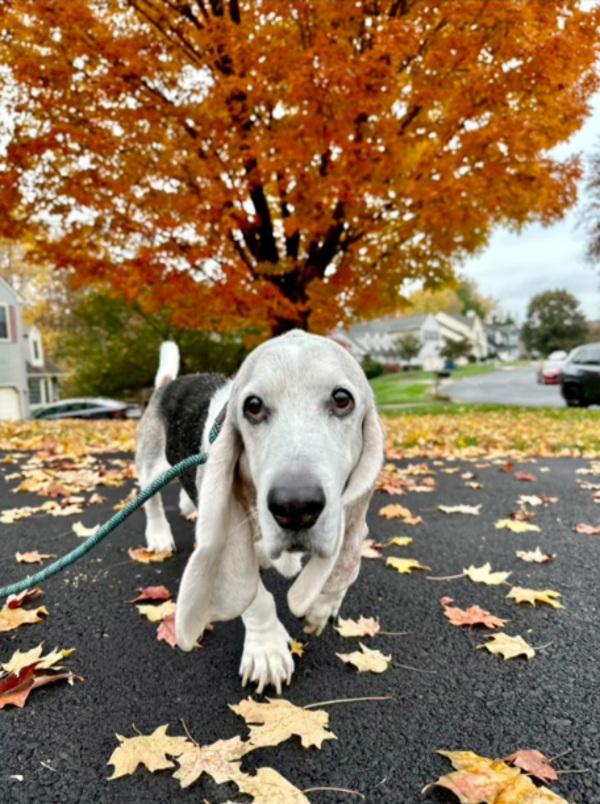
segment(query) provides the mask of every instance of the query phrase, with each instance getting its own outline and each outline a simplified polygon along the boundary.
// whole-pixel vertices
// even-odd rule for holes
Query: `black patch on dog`
[[[227,382],[227,378],[220,374],[203,373],[199,374],[185,375],[176,379],[156,392],[158,397],[158,409],[164,421],[166,437],[166,459],[172,465],[200,451],[202,443],[202,435],[207,419],[210,401],[215,393]],[[179,479],[188,495],[197,505],[196,467],[180,475]]]

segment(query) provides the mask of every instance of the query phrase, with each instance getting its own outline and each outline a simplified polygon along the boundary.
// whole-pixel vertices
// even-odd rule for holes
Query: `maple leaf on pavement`
[[[72,654],[74,649],[55,650],[43,657],[42,652],[42,644],[37,647],[23,653],[17,650],[8,662],[1,665],[3,672],[0,682],[0,709],[10,705],[22,708],[26,703],[31,692],[35,689],[56,682],[66,680],[71,684],[76,680],[84,681],[81,677],[70,672],[62,673],[54,672],[62,669],[58,663]]]
[[[410,546],[413,542],[413,538],[405,536],[397,536],[393,537],[388,541],[386,546],[392,546],[390,545],[401,546]]]
[[[380,625],[378,620],[374,618],[367,618],[361,615],[358,620],[338,618],[338,624],[333,627],[342,637],[349,638],[371,636],[375,636],[380,630]]]
[[[391,567],[401,574],[410,574],[414,570],[430,570],[430,566],[422,565],[417,559],[410,558],[388,557],[386,560],[386,565]]]
[[[154,563],[156,562],[161,563],[172,557],[173,553],[166,551],[156,551],[143,547],[137,548],[129,548],[128,553],[129,557],[133,560],[142,563]]]
[[[205,773],[211,776],[218,785],[234,780],[240,770],[238,762],[242,757],[254,748],[247,742],[243,741],[237,736],[226,740],[219,740],[209,745],[203,746],[196,745],[188,741],[184,746],[177,758],[180,767],[173,773],[173,777],[179,781],[182,788],[187,788]]]
[[[512,587],[506,597],[518,603],[528,603],[534,606],[538,603],[544,603],[556,609],[565,608],[557,599],[561,597],[560,593],[553,590],[537,590],[519,587]]]
[[[499,585],[505,583],[507,579],[512,573],[509,571],[500,571],[492,572],[491,564],[489,562],[479,567],[475,567],[471,565],[467,568],[463,570],[463,574],[473,581],[479,583],[483,583],[487,585]]]
[[[514,474],[515,479],[526,482],[534,482],[537,480],[536,476],[529,472],[521,471]]]
[[[81,521],[79,521],[72,524],[72,531],[79,537],[83,538],[87,538],[93,536],[98,530],[99,526],[97,525],[90,527],[85,526]]]
[[[26,609],[22,607],[24,603],[40,595],[42,590],[36,589],[32,590],[27,590],[18,596],[10,596],[7,600],[4,606],[0,611],[0,632],[6,632],[11,631],[25,624],[32,624],[41,621],[43,617],[48,615],[48,611],[45,606],[41,606],[34,609]]]
[[[459,505],[450,506],[446,505],[438,505],[438,509],[443,512],[447,514],[454,514],[458,513],[462,514],[479,515],[481,511],[481,504],[473,506],[469,505],[461,504]]]
[[[41,643],[27,652],[16,651],[8,662],[0,664],[2,671],[6,674],[17,672],[31,664],[35,664],[37,670],[44,669],[62,669],[56,664],[74,653],[75,648],[65,649],[56,649],[43,656],[43,644]]]
[[[470,751],[441,751],[437,752],[451,761],[455,771],[447,774],[425,787],[422,791],[423,795],[436,786],[441,786],[455,794],[462,804],[567,804],[566,800],[546,788],[537,787],[528,776],[522,774],[519,768],[511,767],[501,760],[482,757]]]
[[[114,766],[114,772],[108,779],[113,780],[133,773],[141,763],[151,772],[174,767],[174,763],[168,757],[176,757],[182,754],[188,742],[187,738],[167,735],[168,724],[157,727],[151,735],[140,735],[128,738],[115,734],[120,744],[113,752],[107,764]]]
[[[582,523],[577,525],[573,528],[574,532],[581,534],[593,536],[596,535],[600,535],[600,525],[594,526],[588,524]]]
[[[545,563],[551,561],[555,558],[555,554],[551,553],[543,553],[538,545],[534,551],[516,551],[516,556],[525,562],[534,563]]]
[[[137,605],[138,612],[145,617],[151,622],[160,622],[170,615],[175,615],[176,606],[175,602],[168,600],[157,605],[147,604],[149,605]]]
[[[360,651],[355,651],[349,654],[335,653],[344,663],[349,663],[356,667],[359,672],[365,672],[382,673],[387,670],[391,661],[391,655],[386,656],[378,650],[371,649],[360,642]]]
[[[521,749],[503,759],[505,762],[515,766],[543,782],[550,782],[559,780],[559,776],[555,769],[551,766],[549,759],[540,752],[534,749]]]
[[[168,601],[172,596],[169,590],[163,585],[158,585],[156,586],[150,586],[138,589],[139,593],[137,597],[128,602],[135,604],[148,600],[161,601]]]
[[[34,563],[41,563],[52,558],[56,558],[56,554],[49,554],[41,553],[37,550],[33,550],[24,553],[16,552],[15,557],[18,563],[25,563],[29,564]]]
[[[173,648],[177,647],[177,643],[175,631],[175,614],[169,614],[159,624],[156,633],[156,637],[157,641],[165,641]]]
[[[243,718],[250,729],[249,741],[254,748],[277,745],[295,735],[299,737],[303,747],[308,748],[312,746],[320,748],[324,740],[337,739],[336,735],[328,729],[329,713],[322,710],[311,710],[299,707],[284,699],[267,699],[267,703],[258,702],[249,697],[236,705],[230,705],[230,709]]]
[[[398,504],[391,504],[381,508],[379,511],[379,515],[387,519],[402,519],[403,523],[409,525],[415,525],[422,524],[423,520],[420,516],[416,516],[407,508]]]
[[[369,559],[382,559],[382,553],[383,545],[376,543],[374,539],[368,538],[363,540],[361,547],[361,557]]]
[[[487,649],[489,652],[502,655],[505,660],[517,657],[521,655],[525,655],[527,659],[535,657],[535,649],[527,643],[521,636],[511,636],[503,632],[498,632],[487,636],[489,642],[477,646],[477,649]]]
[[[466,610],[461,609],[449,604],[454,602],[452,598],[446,597],[442,597],[440,602],[444,609],[444,614],[454,626],[464,626],[483,625],[488,628],[492,628],[504,626],[508,621],[497,617],[477,605],[473,605]]]
[[[515,533],[536,532],[540,532],[541,529],[538,526],[525,521],[521,521],[514,519],[507,518],[496,521],[495,525],[496,529],[506,529]]]
[[[237,784],[241,792],[253,797],[253,804],[274,804],[279,801],[283,804],[310,804],[309,799],[297,787],[293,785],[273,768],[267,767],[262,767],[257,770],[256,775],[252,776],[241,772],[233,781]]]

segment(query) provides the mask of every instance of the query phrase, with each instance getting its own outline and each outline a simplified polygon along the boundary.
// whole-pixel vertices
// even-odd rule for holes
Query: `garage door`
[[[15,420],[21,418],[21,412],[19,396],[16,390],[12,388],[0,388],[0,420]]]

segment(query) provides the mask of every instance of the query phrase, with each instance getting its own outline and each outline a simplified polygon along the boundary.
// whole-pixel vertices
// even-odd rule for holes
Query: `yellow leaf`
[[[120,744],[113,752],[107,764],[114,766],[114,771],[110,779],[116,779],[133,773],[141,763],[151,772],[174,767],[174,763],[167,757],[177,757],[185,750],[186,744],[189,744],[187,738],[167,735],[168,725],[161,725],[151,734],[127,738],[117,734],[116,737]]]
[[[524,654],[529,659],[535,657],[535,650],[520,636],[510,636],[503,632],[498,632],[488,636],[488,642],[478,646],[478,649],[486,648],[489,652],[502,655],[504,659],[510,659]]]
[[[128,553],[129,557],[133,560],[142,563],[154,563],[156,562],[161,563],[172,557],[173,553],[165,551],[155,551],[142,547],[137,548],[129,548]]]
[[[394,545],[399,546],[407,546],[411,545],[413,541],[412,537],[397,536],[392,538],[387,542],[388,546]]]
[[[290,643],[290,651],[292,655],[296,655],[300,658],[304,655],[305,646],[302,642],[292,639]]]
[[[423,522],[422,517],[413,515],[411,511],[405,507],[398,504],[390,504],[379,509],[379,515],[387,519],[403,519],[404,524],[413,525],[422,524]]]
[[[378,620],[374,618],[367,618],[361,615],[357,621],[350,619],[344,619],[340,617],[338,620],[338,625],[334,626],[335,630],[343,637],[348,638],[374,636],[380,631],[380,625]]]
[[[0,632],[6,632],[14,630],[22,625],[36,623],[42,620],[44,616],[48,616],[48,611],[45,606],[41,606],[35,609],[26,609],[21,607],[15,608],[9,608],[5,605],[0,611]]]
[[[410,558],[388,557],[386,560],[386,565],[391,567],[401,574],[410,574],[414,570],[430,570],[430,566],[422,565],[417,559]]]
[[[56,664],[60,661],[68,657],[74,652],[75,648],[67,649],[57,649],[43,656],[43,644],[41,643],[27,652],[16,651],[8,662],[0,664],[0,666],[5,674],[16,673],[32,664],[37,664],[37,670],[47,669],[51,668],[56,669],[62,669]]]
[[[545,563],[555,559],[555,554],[549,553],[542,553],[542,552],[539,546],[533,551],[516,551],[516,556],[525,562],[534,563]]]
[[[556,609],[565,607],[556,599],[562,596],[558,592],[551,590],[537,590],[519,587],[512,587],[506,597],[514,600],[518,603],[528,603],[534,606],[538,603],[544,603]]]
[[[238,761],[253,748],[237,736],[227,740],[219,740],[207,746],[199,746],[187,741],[178,757],[179,768],[174,772],[173,777],[179,781],[182,788],[188,787],[205,773],[211,776],[218,785],[234,780],[240,772]]]
[[[481,504],[476,505],[474,506],[461,504],[461,505],[448,506],[446,505],[438,505],[438,509],[443,512],[447,514],[453,514],[457,513],[475,515],[480,515]]]
[[[93,535],[97,532],[99,526],[98,525],[90,527],[85,526],[81,521],[79,521],[72,524],[72,529],[75,534],[79,537],[83,538],[87,538]]]
[[[352,664],[361,672],[383,673],[387,670],[391,661],[391,655],[386,656],[378,650],[373,650],[360,643],[360,651],[355,651],[349,654],[335,653],[343,662]]]
[[[515,533],[536,532],[540,532],[541,529],[537,526],[528,522],[510,519],[500,519],[495,524],[496,529],[506,529]]]
[[[509,572],[502,571],[492,572],[491,565],[488,561],[487,563],[479,567],[470,566],[466,569],[463,569],[463,574],[476,583],[483,583],[487,585],[498,585],[504,583],[511,574],[510,570]]]
[[[275,770],[269,767],[262,767],[257,770],[256,775],[252,776],[241,772],[233,781],[237,784],[241,792],[253,797],[253,804],[274,804],[278,801],[282,804],[310,804],[309,799],[296,787]]]
[[[151,622],[160,622],[170,615],[174,614],[176,609],[176,605],[172,600],[168,600],[158,605],[149,604],[136,606],[140,614],[145,617]]]
[[[241,716],[250,727],[250,742],[253,748],[277,745],[295,735],[299,737],[304,748],[314,746],[320,749],[324,740],[337,739],[333,733],[328,730],[329,714],[322,710],[310,710],[299,707],[284,699],[267,699],[267,703],[258,702],[249,697],[236,705],[230,705],[231,710]]]

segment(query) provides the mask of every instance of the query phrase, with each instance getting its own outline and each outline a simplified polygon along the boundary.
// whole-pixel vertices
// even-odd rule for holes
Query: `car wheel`
[[[568,407],[588,407],[589,403],[583,396],[581,388],[577,385],[572,384],[564,386],[563,393]]]

